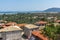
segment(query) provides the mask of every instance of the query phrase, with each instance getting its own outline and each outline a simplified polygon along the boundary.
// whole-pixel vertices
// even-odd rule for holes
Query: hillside
[[[50,8],[43,11],[44,12],[60,12],[60,8]]]

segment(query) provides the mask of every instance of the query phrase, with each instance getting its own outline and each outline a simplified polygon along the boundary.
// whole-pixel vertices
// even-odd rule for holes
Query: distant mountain
[[[34,11],[21,11],[23,12],[19,11],[0,11],[0,14],[4,14],[5,13],[10,14],[21,13],[40,13],[45,12],[43,13],[48,12],[56,12],[54,13],[59,12],[60,12],[60,8],[48,8],[48,9],[41,11],[40,10]]]
[[[0,11],[0,13],[15,13],[19,11],[17,11]]]
[[[44,12],[60,12],[60,8],[50,8],[43,11]]]
[[[38,11],[28,11],[31,13],[40,13],[45,12],[43,13],[48,12],[50,12],[55,13],[60,12],[60,8],[54,8],[56,7],[52,8],[49,8],[45,10],[41,11],[37,10]]]

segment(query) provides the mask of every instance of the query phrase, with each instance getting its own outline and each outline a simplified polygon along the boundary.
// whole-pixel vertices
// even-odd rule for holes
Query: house
[[[28,39],[31,40],[48,40],[48,38],[41,33],[39,32],[41,31],[32,31],[32,34],[30,38]]]
[[[55,20],[57,21],[55,22],[60,24],[60,20]]]
[[[1,20],[0,19],[0,23],[7,23],[7,21]]]
[[[0,28],[3,28],[11,26],[14,26],[18,23],[14,22],[10,22],[6,23],[0,23]]]
[[[32,24],[28,24],[22,23],[24,24],[18,24],[16,25],[23,29],[24,34],[23,34],[28,40],[28,37],[30,37],[32,31],[34,30],[38,30],[40,28],[37,26]]]
[[[0,23],[0,27],[2,27],[4,24],[5,23]]]
[[[24,28],[26,24],[24,23],[23,24],[19,24],[15,25],[18,26],[23,29],[24,32]]]
[[[54,24],[54,26],[60,25],[60,20],[56,20]]]
[[[16,24],[16,26],[23,27],[27,24],[24,23],[22,24]]]
[[[4,24],[0,24],[0,29],[4,28],[4,25],[3,27]]]
[[[38,30],[39,27],[35,25],[31,24],[25,24],[24,28],[23,26],[24,35],[28,37],[30,36],[32,31],[34,30]]]
[[[2,29],[0,29],[0,40],[22,40],[21,37],[22,29],[17,26],[8,26],[10,27],[6,27]]]
[[[9,22],[4,25],[8,26],[13,26],[17,24],[16,22]]]
[[[7,21],[1,20],[0,21],[0,29],[4,27],[1,26],[5,25],[6,22],[7,24]]]
[[[46,18],[49,20],[55,18],[52,16],[50,16]]]
[[[40,22],[36,22],[35,25],[38,26],[39,26],[39,30],[43,29],[43,27],[44,29],[47,23],[46,21],[38,21]]]
[[[48,23],[44,21],[41,21],[34,23],[38,26],[44,26]]]

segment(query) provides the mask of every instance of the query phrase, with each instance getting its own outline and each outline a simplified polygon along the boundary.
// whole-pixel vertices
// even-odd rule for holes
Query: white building
[[[11,26],[1,29],[0,30],[0,40],[22,40],[21,37],[22,29],[17,26]]]
[[[35,25],[31,24],[26,24],[24,28],[24,33],[28,38],[30,36],[32,31],[40,29],[39,28],[39,27]]]

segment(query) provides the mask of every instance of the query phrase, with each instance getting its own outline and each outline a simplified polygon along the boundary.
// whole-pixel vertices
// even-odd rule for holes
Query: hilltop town
[[[15,14],[6,14],[0,15],[0,40],[59,40],[60,38],[60,30],[59,32],[60,28],[60,19],[59,15],[60,17],[59,13],[54,13],[56,14],[52,13],[19,13]]]

